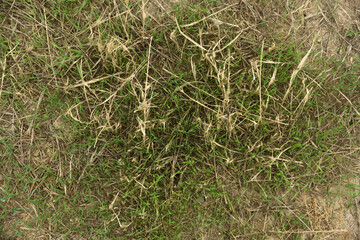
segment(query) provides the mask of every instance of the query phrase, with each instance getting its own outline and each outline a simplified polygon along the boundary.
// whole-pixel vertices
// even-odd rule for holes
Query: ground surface
[[[0,238],[9,239],[360,239],[359,187],[360,55],[360,3],[355,0],[289,1],[164,1],[160,0],[138,1],[4,1],[0,2]]]

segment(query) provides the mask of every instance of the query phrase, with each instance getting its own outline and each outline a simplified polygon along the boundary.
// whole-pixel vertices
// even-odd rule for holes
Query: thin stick
[[[299,218],[297,219],[304,224],[309,231],[309,232],[313,232],[313,231],[300,217],[291,209],[285,204],[280,200],[276,198],[275,199],[282,204],[291,212],[297,217],[295,218]]]
[[[152,38],[151,36],[150,40],[148,52],[147,69],[146,77],[145,82],[145,87],[143,93],[143,115],[144,119],[143,124],[144,129],[143,134],[143,140],[145,144],[146,136],[146,126],[149,113],[150,109],[149,109],[150,107],[148,103],[147,102],[147,92],[149,87],[148,84],[149,74],[150,62],[151,48],[152,42]]]
[[[353,108],[357,114],[358,115],[360,116],[360,114],[349,99],[340,91],[339,92],[350,104]]]
[[[316,37],[314,37],[312,44],[308,52],[307,53],[303,58],[296,68],[292,73],[289,84],[289,86],[284,96],[283,100],[284,102],[290,92],[292,85],[298,73],[303,67],[304,66],[307,59],[311,52],[314,45],[314,44]]]
[[[0,86],[0,100],[2,95],[3,89],[3,84],[5,76],[6,64],[6,57],[4,57],[4,60],[0,62],[2,66],[2,74]]]
[[[236,238],[247,236],[250,236],[263,233],[272,233],[289,234],[298,234],[315,233],[333,233],[344,232],[348,232],[348,230],[346,229],[335,229],[331,230],[323,230],[305,231],[274,231],[256,232],[241,235],[237,235]]]
[[[209,50],[205,48],[195,41],[182,32],[181,28],[180,27],[176,18],[175,17],[175,21],[178,29],[181,35],[182,35],[191,42],[201,49],[206,51],[208,52]]]
[[[247,27],[247,28],[241,30],[236,37],[232,40],[226,45],[222,48],[218,50],[214,51],[214,53],[217,53],[222,51],[234,43],[241,35],[244,31],[249,29],[251,27]]]
[[[305,231],[293,231],[295,232],[289,231],[267,231],[270,233],[295,233],[299,234],[304,233],[329,233],[344,232],[348,232],[348,230],[346,229],[336,229],[332,230],[321,230]]]
[[[33,115],[33,117],[28,129],[26,133],[27,134],[29,135],[30,134],[33,127],[35,115],[36,115],[39,109],[40,104],[44,95],[44,91],[41,92],[43,93],[41,93],[36,107],[35,112]]]
[[[220,13],[221,12],[227,10],[227,9],[236,5],[238,5],[238,3],[234,3],[236,4],[232,4],[216,12],[204,17],[203,18],[199,20],[189,24],[181,25],[181,27],[187,27],[192,26],[207,19],[208,18],[209,18]]]

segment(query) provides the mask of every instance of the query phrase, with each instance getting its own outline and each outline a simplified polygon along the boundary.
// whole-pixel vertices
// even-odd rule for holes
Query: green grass
[[[298,239],[300,231],[323,231],[314,225],[308,210],[294,205],[305,192],[324,191],[336,183],[338,175],[350,174],[359,144],[356,132],[360,122],[357,114],[359,91],[359,65],[348,66],[337,59],[320,58],[315,49],[290,86],[291,76],[308,51],[312,41],[291,42],[268,31],[262,18],[261,5],[242,3],[241,11],[233,6],[213,16],[224,23],[218,26],[208,18],[188,27],[181,27],[199,20],[225,7],[225,3],[218,1],[204,1],[193,5],[184,3],[174,7],[161,17],[156,15],[143,19],[141,2],[127,4],[118,1],[84,2],[62,1],[43,3],[36,1],[15,2],[9,14],[0,9],[1,25],[5,27],[0,33],[0,48],[3,73],[1,80],[1,96],[0,161],[2,166],[0,196],[0,236],[6,238],[30,238],[45,236],[54,238],[101,239],[264,239],[270,236],[287,239]],[[3,2],[2,8],[10,7],[11,3]],[[243,28],[243,34],[233,42]],[[295,214],[286,213],[290,207]]]

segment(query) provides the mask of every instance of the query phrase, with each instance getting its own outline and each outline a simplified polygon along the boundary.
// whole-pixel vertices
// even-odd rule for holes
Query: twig
[[[304,66],[306,61],[310,54],[314,45],[314,44],[316,37],[314,37],[312,44],[309,50],[306,54],[302,59],[301,61],[296,68],[292,73],[289,84],[289,86],[284,96],[283,101],[285,101],[287,97],[290,92],[292,85],[298,73],[303,67]]]
[[[39,109],[40,104],[44,95],[44,91],[41,92],[43,93],[41,93],[36,107],[35,112],[33,115],[33,117],[28,129],[25,134],[29,135],[30,134],[33,127],[35,116],[37,113]]]
[[[201,19],[197,21],[193,22],[189,24],[181,25],[181,27],[187,27],[192,26],[207,19],[208,18],[209,18],[220,13],[221,12],[227,10],[227,9],[236,5],[238,5],[238,3],[234,3],[236,4],[232,4],[216,12],[204,17]]]
[[[358,115],[360,116],[360,114],[350,100],[340,91],[339,92],[350,104],[353,108],[357,114]]]
[[[271,233],[288,234],[298,234],[315,233],[333,233],[344,232],[348,232],[348,230],[346,229],[335,229],[331,230],[322,230],[304,231],[272,231],[256,232],[240,235],[234,236],[237,238],[248,236],[249,236],[266,233]]]
[[[182,35],[191,42],[201,49],[208,52],[209,50],[205,48],[198,43],[194,40],[189,37],[185,34],[183,33],[180,27],[176,18],[174,18],[178,29],[181,35]]]
[[[358,232],[357,239],[360,239],[360,211],[358,201],[359,203],[359,199],[354,198],[356,199],[354,200],[355,202],[356,210],[357,222]],[[359,182],[360,184],[360,180],[359,178]]]

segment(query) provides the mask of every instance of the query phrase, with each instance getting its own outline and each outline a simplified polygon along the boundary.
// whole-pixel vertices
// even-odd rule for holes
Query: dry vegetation
[[[357,213],[359,142],[360,69],[359,62],[359,11],[351,1],[340,3],[330,0],[316,1],[214,1],[164,1],[160,0],[138,1],[123,0],[77,1],[4,0],[0,2],[0,214],[0,237],[7,239],[353,239],[359,238]]]

